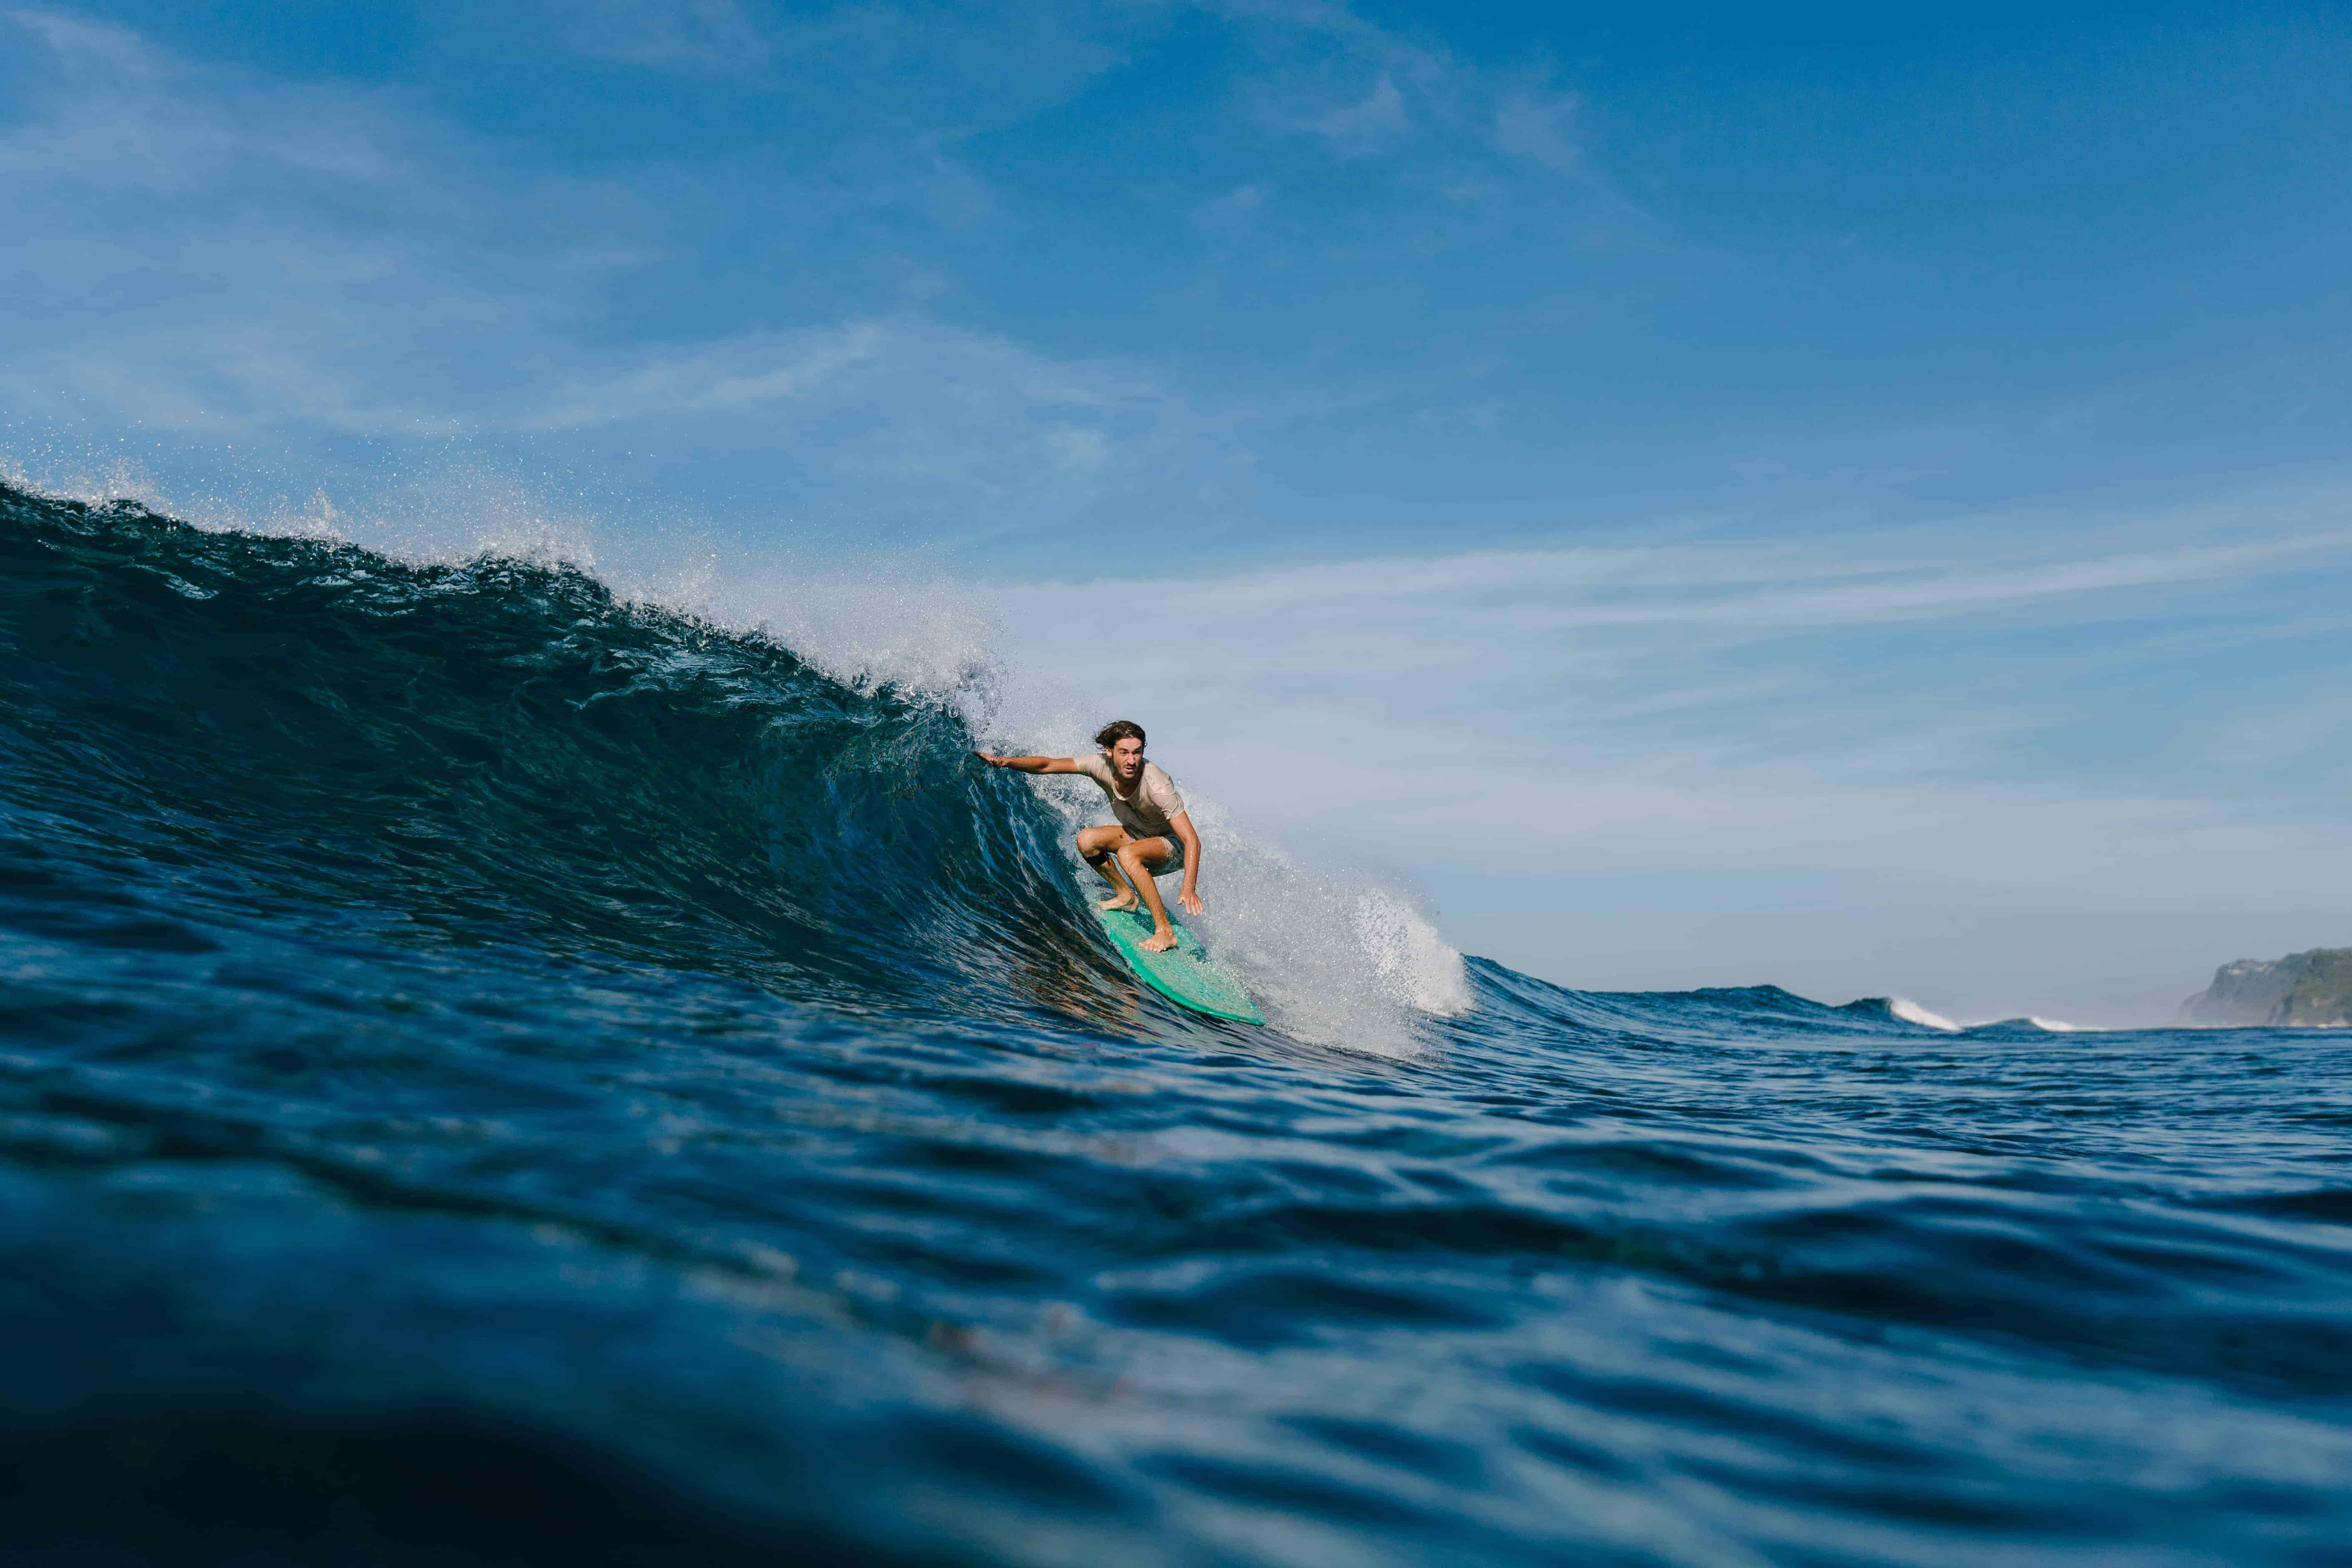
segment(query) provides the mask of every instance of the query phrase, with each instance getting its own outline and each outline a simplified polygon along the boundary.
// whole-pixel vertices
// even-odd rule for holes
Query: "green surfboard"
[[[1178,945],[1163,952],[1149,952],[1139,945],[1153,933],[1153,922],[1144,910],[1110,911],[1096,910],[1107,933],[1138,976],[1158,992],[1183,1006],[1220,1018],[1253,1024],[1265,1023],[1251,998],[1236,979],[1204,951],[1197,937],[1181,924],[1173,925]]]

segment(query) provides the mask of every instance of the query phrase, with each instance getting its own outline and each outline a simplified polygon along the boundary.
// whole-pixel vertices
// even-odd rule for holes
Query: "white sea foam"
[[[1950,1019],[1931,1011],[1906,998],[1897,996],[1891,999],[1888,1010],[1896,1017],[1924,1026],[1941,1031],[1958,1032],[1964,1026]]]
[[[954,708],[979,730],[993,711],[1002,680],[998,621],[992,607],[974,591],[944,580],[918,563],[879,559],[852,566],[810,564],[777,555],[755,563],[709,555],[663,574],[610,574],[617,590],[635,600],[692,615],[728,629],[765,635],[843,684],[868,690],[884,685]]]
[[[99,507],[119,500],[136,500],[159,511],[163,510],[153,477],[131,458],[118,455],[101,461],[92,460],[71,466],[51,462],[37,476],[18,455],[13,454],[0,459],[0,479],[20,489],[51,499],[77,501]]]

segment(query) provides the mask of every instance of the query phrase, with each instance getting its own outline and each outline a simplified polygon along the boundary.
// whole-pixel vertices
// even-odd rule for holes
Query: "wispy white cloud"
[[[636,438],[765,449],[830,482],[854,486],[869,510],[917,503],[961,510],[971,529],[1050,527],[1116,496],[1202,483],[1248,467],[1234,412],[1206,409],[1131,365],[1049,359],[1007,341],[908,317],[861,321],[802,334],[754,335],[680,351],[654,351],[590,364],[535,399],[520,400],[512,416],[520,429],[553,433],[628,430]]]
[[[1285,388],[1217,405],[1143,364],[1064,357],[925,316],[956,293],[935,263],[860,264],[828,323],[793,330],[711,327],[637,342],[607,330],[610,302],[693,271],[694,212],[751,190],[816,233],[889,206],[947,230],[993,222],[999,195],[959,153],[968,140],[1057,101],[1118,63],[1165,15],[1045,6],[978,16],[881,3],[790,17],[733,0],[610,4],[558,16],[568,47],[656,69],[746,73],[835,124],[834,142],[810,167],[700,168],[671,187],[659,156],[626,174],[531,174],[411,97],[338,80],[290,82],[173,58],[130,32],[53,8],[7,12],[0,26],[17,39],[19,115],[0,132],[0,200],[26,233],[5,300],[18,330],[0,377],[0,405],[195,439],[546,437],[707,420],[716,449],[774,452],[811,485],[869,484],[879,513],[1029,506],[1047,523],[1112,496],[1155,497],[1160,516],[1233,489],[1254,468],[1243,429],[1377,390]],[[1265,47],[1257,84],[1307,117],[1295,126],[1332,156],[1368,156],[1401,138],[1496,153],[1510,116],[1558,117],[1518,81],[1494,80],[1333,5],[1212,7]],[[1280,200],[1272,177],[1229,187],[1202,220],[1238,233]],[[1439,226],[1410,223],[1365,233],[1363,244],[1427,248]],[[978,487],[961,504],[948,487],[960,473]],[[893,84],[867,103],[847,82]]]
[[[947,535],[1053,524],[1114,496],[1195,489],[1246,467],[1235,411],[1209,409],[1134,364],[1056,358],[907,309],[795,331],[731,330],[633,344],[594,331],[605,290],[665,258],[669,221],[659,189],[593,183],[571,174],[491,180],[492,152],[412,105],[362,89],[263,81],[171,59],[130,33],[49,12],[15,12],[0,25],[46,58],[0,141],[0,205],[25,220],[20,270],[7,291],[19,330],[0,373],[0,404],[18,416],[70,407],[95,424],[221,442],[300,436],[529,441],[541,456],[572,447],[689,450],[734,463],[765,455],[765,488],[781,506],[830,493],[879,524],[927,516]],[[708,30],[725,17],[696,10],[672,18]]]
[[[134,81],[152,81],[165,73],[165,62],[131,30],[58,11],[22,6],[0,14],[37,37],[58,61],[71,68],[101,67],[118,77]]]
[[[1160,5],[1103,6],[1046,0],[1013,6],[950,8],[912,0],[867,0],[815,10],[734,0],[548,0],[538,8],[565,48],[585,58],[693,77],[724,77],[737,84],[792,96],[797,112],[827,116],[854,141],[934,157],[961,140],[1008,125],[1064,99],[1122,61],[1130,44],[1158,23]]]
[[[1532,81],[1507,90],[1494,111],[1496,143],[1503,151],[1559,171],[1575,170],[1584,166],[1583,151],[1575,129],[1580,100],[1576,93],[1556,90],[1544,81]]]
[[[1229,230],[1242,227],[1264,205],[1267,195],[1266,188],[1259,184],[1253,183],[1241,185],[1196,205],[1193,216],[1196,222],[1210,230]]]
[[[1407,132],[1409,124],[1402,96],[1392,75],[1384,73],[1378,77],[1363,98],[1305,118],[1304,126],[1328,141],[1342,156],[1362,156],[1393,143]]]
[[[1577,127],[1581,98],[1544,70],[1486,68],[1377,24],[1348,6],[1320,4],[1216,4],[1205,7],[1243,23],[1263,62],[1244,85],[1239,100],[1250,118],[1276,136],[1308,137],[1342,162],[1409,152],[1415,163],[1411,183],[1423,191],[1475,205],[1499,202],[1540,205],[1559,193],[1559,175],[1572,174],[1581,217],[1625,219],[1633,209],[1608,187],[1584,155]],[[1517,175],[1529,165],[1551,179],[1533,187]]]
[[[2095,518],[2045,534],[2047,520],[1980,513],[1927,529],[1760,547],[1717,534],[1655,543],[1346,560],[1222,578],[1170,575],[1003,587],[1004,617],[1034,659],[1069,672],[1121,711],[1154,718],[1171,763],[1189,757],[1237,807],[1302,830],[1347,823],[1343,835],[1393,860],[1527,873],[1539,869],[1797,868],[1896,875],[2175,907],[2214,896],[2322,898],[2352,872],[2352,833],[2315,806],[2308,777],[2252,799],[2240,780],[2134,777],[2129,767],[2087,765],[2073,738],[2137,755],[2176,727],[2232,719],[2240,745],[2276,743],[2270,723],[2248,720],[2238,687],[2213,666],[2253,626],[2295,624],[2313,648],[2330,647],[2352,623],[2324,588],[2352,574],[2352,484]],[[2192,670],[2176,688],[2133,683],[2123,710],[2083,715],[2080,702],[2133,662]],[[2340,746],[2301,765],[2343,772],[2352,760]],[[2333,710],[2303,705],[2304,733]]]
[[[0,136],[0,177],[21,184],[18,192],[67,190],[83,204],[139,196],[166,202],[197,192],[216,198],[226,190],[248,192],[288,178],[380,185],[404,174],[390,118],[361,94],[275,84],[267,89],[209,77],[173,60],[126,29],[54,11],[19,9],[0,14],[0,27],[16,34],[21,95],[34,109]],[[117,221],[133,215],[121,208],[100,208]]]
[[[775,39],[751,10],[738,0],[572,0],[548,9],[566,42],[580,54],[629,64],[733,74],[763,69],[774,56]]]
[[[1278,626],[1280,637],[1250,638],[1247,669],[1254,676],[1381,678],[1482,668],[1538,687],[1622,668],[1655,638],[1671,637],[1679,652],[1941,620],[1984,625],[2011,615],[2077,623],[2145,616],[2147,591],[2207,588],[2270,573],[2342,569],[2352,555],[2352,495],[2274,497],[2265,534],[2224,542],[2194,538],[2147,549],[2151,533],[2204,533],[2235,509],[2196,508],[2126,527],[2079,518],[2056,547],[2021,537],[2016,520],[1766,545],[1708,538],[1680,544],[1467,552],[1451,555],[1325,562],[1220,579],[1142,578],[1072,585],[1076,596],[1147,595],[1161,612],[1197,626]]]

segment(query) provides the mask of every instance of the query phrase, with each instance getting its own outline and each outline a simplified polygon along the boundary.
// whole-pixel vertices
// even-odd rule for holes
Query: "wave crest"
[[[226,929],[331,909],[387,936],[603,967],[633,963],[708,971],[802,999],[956,1017],[1041,1006],[1129,1027],[1200,1027],[1140,998],[1092,929],[1065,833],[1085,803],[971,763],[972,728],[996,700],[987,659],[936,631],[835,637],[823,665],[771,637],[626,596],[557,556],[405,563],[333,540],[196,530],[124,501],[102,506],[0,489],[0,555],[9,577],[4,625],[24,674],[8,693],[20,795],[89,836],[140,823],[219,884],[210,906]],[[1460,958],[1400,895],[1317,881],[1235,835],[1218,833],[1211,932],[1294,1035],[1376,1051],[1411,1047],[1413,1016],[1467,1005]],[[813,630],[850,618],[821,603],[796,616]]]

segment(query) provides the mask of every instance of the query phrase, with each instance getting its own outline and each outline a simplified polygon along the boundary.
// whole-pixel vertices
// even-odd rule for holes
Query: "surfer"
[[[1139,944],[1145,952],[1164,952],[1177,944],[1175,934],[1153,878],[1181,870],[1183,876],[1177,903],[1186,913],[1198,915],[1203,907],[1195,890],[1201,843],[1180,794],[1166,772],[1145,759],[1145,731],[1123,719],[1107,725],[1095,738],[1102,754],[1080,759],[974,752],[992,766],[1035,773],[1083,773],[1108,795],[1116,823],[1080,829],[1076,841],[1081,855],[1112,888],[1114,896],[1099,903],[1105,910],[1132,910],[1140,897],[1155,923],[1154,934]]]

